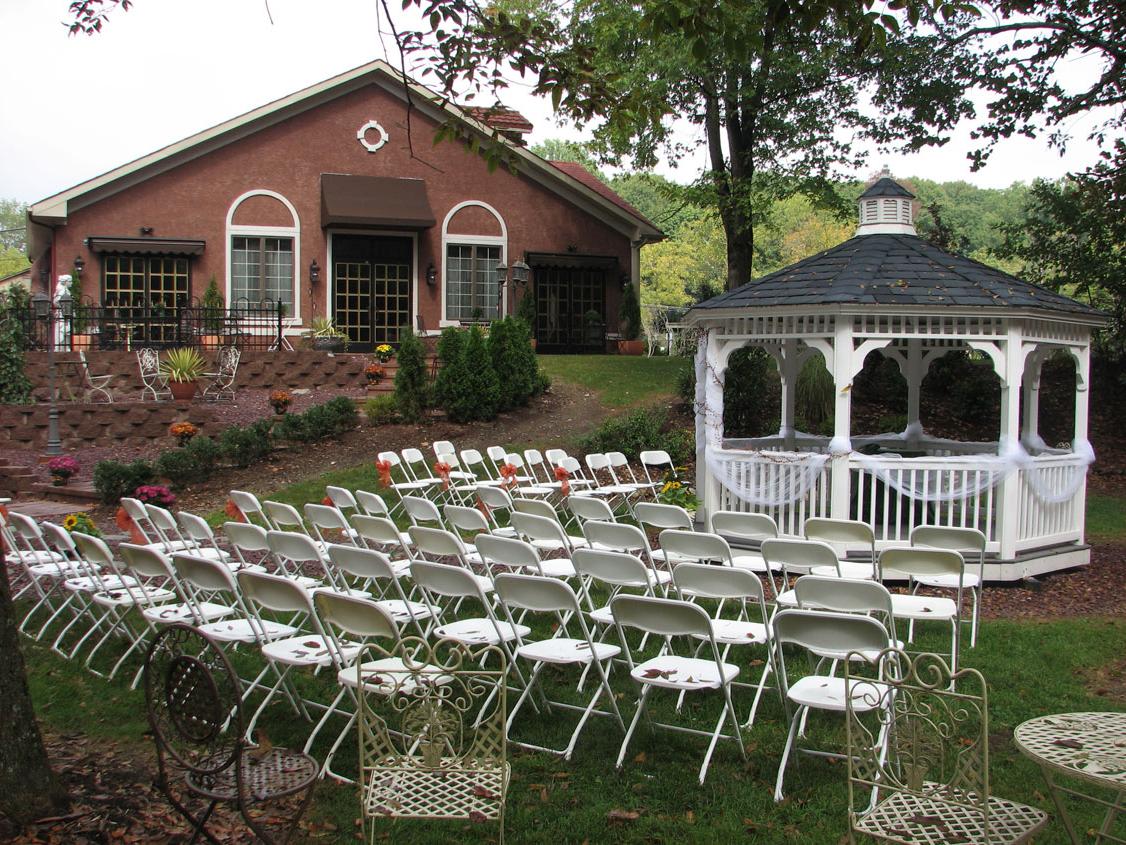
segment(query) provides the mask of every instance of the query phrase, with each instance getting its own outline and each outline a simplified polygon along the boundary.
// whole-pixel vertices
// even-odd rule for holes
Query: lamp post
[[[56,307],[64,319],[69,318],[74,304],[69,292],[64,292],[58,301],[57,306],[53,307],[50,298],[40,291],[31,298],[35,317],[46,322],[49,378],[49,394],[48,437],[45,452],[49,457],[61,454],[61,440],[59,435],[57,397],[57,377],[55,357],[57,316]]]
[[[503,319],[503,293],[506,282],[510,280],[515,284],[523,287],[530,279],[531,267],[523,261],[516,261],[511,268],[511,279],[509,268],[502,263],[497,265],[496,270],[498,285],[498,300],[497,309],[498,319]]]

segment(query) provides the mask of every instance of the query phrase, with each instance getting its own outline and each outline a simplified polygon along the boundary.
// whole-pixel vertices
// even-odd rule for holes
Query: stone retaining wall
[[[96,404],[62,403],[58,405],[60,438],[64,447],[87,445],[145,445],[153,441],[168,437],[167,431],[172,422],[189,418],[206,431],[218,430],[221,426],[216,413],[222,409],[210,404],[179,402],[145,402],[134,401]],[[0,405],[0,443],[17,448],[28,447],[39,449],[46,446],[49,405]]]

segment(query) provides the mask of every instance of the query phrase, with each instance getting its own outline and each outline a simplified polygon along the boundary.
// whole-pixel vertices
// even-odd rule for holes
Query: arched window
[[[496,267],[507,258],[507,228],[501,215],[491,206],[483,202],[469,200],[454,206],[444,219],[442,230],[443,258],[443,323],[477,322],[489,319],[499,314],[498,298],[499,294]]]
[[[227,299],[230,307],[237,307],[239,302],[250,303],[281,301],[285,305],[287,316],[300,319],[300,304],[299,287],[296,283],[296,268],[300,266],[300,222],[296,209],[288,199],[274,191],[257,189],[242,194],[230,206],[227,217],[228,261]]]

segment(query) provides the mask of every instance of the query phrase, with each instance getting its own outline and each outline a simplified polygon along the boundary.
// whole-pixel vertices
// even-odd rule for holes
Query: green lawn
[[[612,768],[621,735],[611,720],[595,718],[585,729],[573,761],[510,748],[513,772],[508,805],[507,835],[510,842],[679,842],[838,843],[845,832],[845,768],[817,758],[803,758],[787,777],[787,800],[778,806],[772,800],[773,781],[786,730],[783,709],[774,694],[767,694],[755,725],[744,734],[749,759],[745,765],[729,742],[719,744],[705,786],[695,780],[705,747],[702,738],[639,730],[621,773]],[[992,789],[995,794],[1049,808],[1046,792],[1036,769],[1016,752],[1011,740],[1012,729],[1027,717],[1050,712],[1114,709],[1122,704],[1090,693],[1084,681],[1094,669],[1120,659],[1126,648],[1126,623],[1120,620],[1079,619],[1049,623],[985,622],[977,649],[964,651],[964,663],[982,669],[990,683]],[[53,730],[65,733],[77,730],[146,748],[143,694],[127,689],[128,672],[112,684],[92,676],[37,645],[27,645],[31,686],[40,715]],[[310,816],[320,823],[329,822],[341,833],[322,833],[315,842],[351,842],[359,802],[354,787],[326,782],[320,785]],[[456,823],[380,822],[395,842],[495,841],[495,826]],[[545,744],[562,744],[573,723],[571,714],[535,716],[528,710],[516,725],[515,735]],[[261,723],[273,743],[301,747],[311,727],[279,702],[268,711]],[[840,719],[833,716],[814,716],[810,722],[811,741],[823,747],[841,740]],[[717,695],[705,694],[686,704],[685,715],[697,727],[711,724],[717,712]],[[331,673],[297,678],[304,694],[326,702],[335,690]],[[611,678],[626,720],[632,715],[633,689],[619,668]],[[548,683],[552,693],[573,699],[573,689],[559,673]],[[1036,841],[1041,845],[1065,842],[1061,828],[1054,824]],[[349,771],[356,755],[349,741],[337,758],[338,769]],[[606,814],[615,809],[639,812],[636,821],[608,822]],[[1097,814],[1078,806],[1078,821],[1084,829],[1096,823]],[[322,755],[340,727],[337,722],[313,750]],[[736,659],[747,678],[755,672],[748,652]],[[740,690],[735,704],[745,714],[751,694]],[[665,694],[657,715],[671,716],[671,694]],[[253,654],[243,651],[235,662],[249,670]],[[922,638],[922,646],[941,647],[943,636]]]
[[[657,356],[651,358],[631,356],[603,355],[542,356],[538,358],[542,368],[554,380],[566,381],[597,393],[602,404],[613,409],[630,407],[668,398],[676,393],[679,375],[692,367],[690,358]]]
[[[1100,540],[1104,542],[1117,542],[1126,541],[1126,498],[1105,495],[1089,494],[1086,503],[1086,535],[1088,539]]]

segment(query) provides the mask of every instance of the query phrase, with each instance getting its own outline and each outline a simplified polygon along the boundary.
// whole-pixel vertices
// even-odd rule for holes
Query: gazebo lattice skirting
[[[908,544],[911,529],[922,524],[978,528],[987,538],[987,580],[1011,580],[1087,563],[1090,551],[1084,543],[1086,472],[1095,456],[1087,440],[1091,331],[1104,322],[1102,315],[1084,305],[971,260],[942,251],[914,235],[908,192],[885,177],[861,197],[861,225],[856,237],[839,246],[696,306],[686,319],[698,331],[696,416],[697,482],[705,515],[721,510],[747,510],[772,515],[783,533],[800,535],[805,519],[816,516],[862,520],[873,526],[878,548]],[[929,436],[920,424],[920,387],[931,363],[948,352],[965,349],[988,356],[1001,383],[1000,442],[960,442]],[[778,435],[749,439],[723,438],[723,380],[730,355],[748,344],[766,349],[778,366],[782,390],[781,426]],[[851,387],[867,356],[875,350],[896,362],[908,385],[908,425],[902,433],[851,436]],[[1049,448],[1038,433],[1040,372],[1045,359],[1063,351],[1076,362],[1074,436],[1069,448]],[[831,439],[795,431],[795,386],[804,362],[819,353],[834,381],[834,434]],[[889,201],[901,203],[888,211],[868,204]]]

